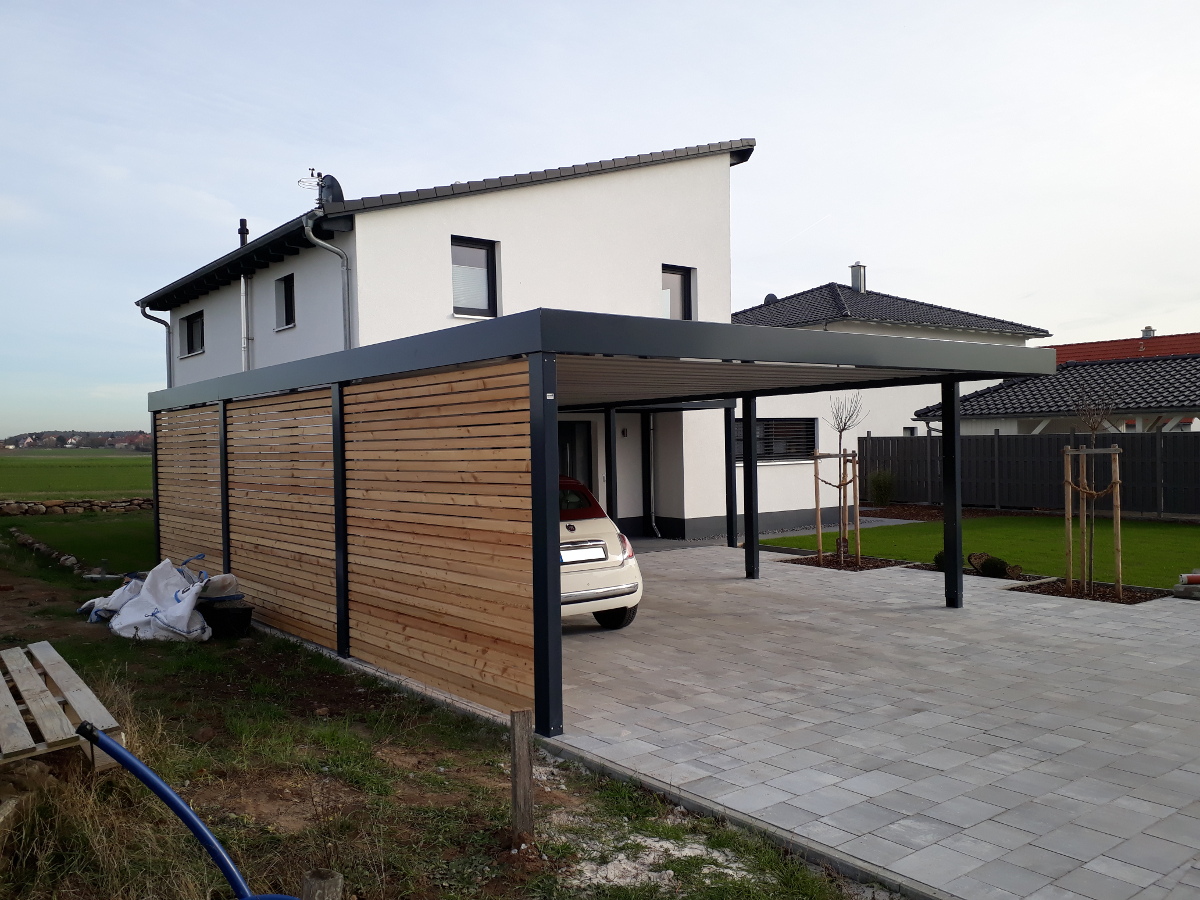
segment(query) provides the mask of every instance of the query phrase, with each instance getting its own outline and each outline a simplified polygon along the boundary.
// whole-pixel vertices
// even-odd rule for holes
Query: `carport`
[[[930,383],[941,384],[944,410],[945,546],[948,558],[961,558],[958,382],[1053,372],[1053,351],[996,345],[630,317],[543,309],[186,385],[149,395],[155,434],[155,487],[159,553],[179,560],[203,551],[203,568],[235,572],[263,622],[329,649],[501,712],[532,704],[541,735],[562,733],[562,648],[558,564],[558,412],[740,399],[746,433],[753,433],[756,397]],[[759,578],[755,441],[746,441],[744,475],[745,573]],[[945,577],[946,606],[962,607],[962,572],[955,566]]]

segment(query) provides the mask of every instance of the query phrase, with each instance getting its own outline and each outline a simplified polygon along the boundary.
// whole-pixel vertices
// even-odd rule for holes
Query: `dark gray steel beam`
[[[742,410],[743,438],[743,485],[745,565],[747,579],[758,579],[760,575],[758,488],[758,466],[756,432],[756,399],[752,396],[745,396],[741,398]]]
[[[154,509],[154,534],[155,552],[154,559],[156,563],[162,559],[161,548],[159,497],[159,436],[157,424],[158,412],[151,412],[151,434],[153,438],[151,450],[152,482],[152,501]]]
[[[347,520],[344,411],[342,385],[335,383],[330,386],[331,394],[332,429],[334,524],[335,554],[335,596],[336,652],[342,658],[350,657],[350,630]]]
[[[556,358],[552,353],[531,353],[529,358],[532,503],[534,684],[535,730],[544,737],[563,733],[561,599],[559,541],[559,498],[558,493],[559,463]]]
[[[957,381],[947,380],[942,383],[942,430],[941,441],[942,453],[943,555],[945,574],[945,592],[946,606],[950,608],[962,608],[964,586],[962,525],[961,446],[960,401]]]
[[[966,380],[1021,374],[1047,374],[1055,370],[1053,350],[930,340],[658,319],[542,309],[222,377],[149,395],[151,409],[165,409],[323,384],[394,375],[431,368],[544,352],[634,356],[673,359],[755,359],[763,363],[786,362],[915,370],[913,378],[879,380],[874,386],[935,383],[949,376]],[[848,386],[832,376],[820,385],[753,392],[758,395],[816,392]],[[730,388],[720,393],[667,398],[642,398],[646,404],[729,397]],[[612,405],[629,405],[640,401],[629,399]]]
[[[654,532],[653,487],[654,474],[653,470],[652,419],[653,413],[644,412],[640,414],[642,504],[642,537],[652,537]]]
[[[725,509],[727,540],[727,547],[736,548],[738,543],[737,512],[737,492],[735,442],[735,432],[736,412],[734,408],[728,407],[724,409],[724,464],[725,486]]]
[[[232,572],[231,563],[230,510],[229,501],[229,477],[227,415],[227,400],[220,400],[218,412],[219,418],[218,429],[219,451],[219,479],[221,495],[221,533],[223,573]]]
[[[609,517],[614,523],[618,523],[618,471],[616,409],[610,408],[605,411],[605,483],[606,511]]]

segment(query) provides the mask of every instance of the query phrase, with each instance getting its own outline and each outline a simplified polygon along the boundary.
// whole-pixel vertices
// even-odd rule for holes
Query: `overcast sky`
[[[163,329],[138,317],[133,301],[235,247],[242,215],[258,235],[309,208],[313,196],[295,185],[310,165],[337,175],[350,198],[740,137],[759,140],[751,162],[732,171],[733,308],[848,277],[847,265],[861,258],[873,289],[1042,326],[1062,342],[1134,336],[1148,323],[1164,334],[1200,330],[1200,289],[1194,259],[1200,231],[1200,2],[924,2],[434,3],[4,2],[0,4],[0,272],[0,436],[32,429],[146,427],[145,393],[163,385]]]

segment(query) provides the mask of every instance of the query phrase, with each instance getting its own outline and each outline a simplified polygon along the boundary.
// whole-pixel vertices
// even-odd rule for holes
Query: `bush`
[[[944,551],[937,551],[933,560],[933,565],[940,571],[945,571],[945,556]]]
[[[895,480],[893,473],[886,469],[880,469],[871,473],[868,480],[869,494],[872,502],[877,506],[887,506],[891,504],[894,498]]]
[[[1008,574],[1009,564],[1004,560],[998,557],[990,556],[981,562],[979,569],[981,575],[992,578],[1007,578]]]

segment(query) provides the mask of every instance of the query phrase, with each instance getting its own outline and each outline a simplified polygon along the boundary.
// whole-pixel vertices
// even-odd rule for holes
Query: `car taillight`
[[[634,550],[631,543],[625,535],[619,533],[618,536],[622,551],[622,562],[632,559],[635,557]]]

